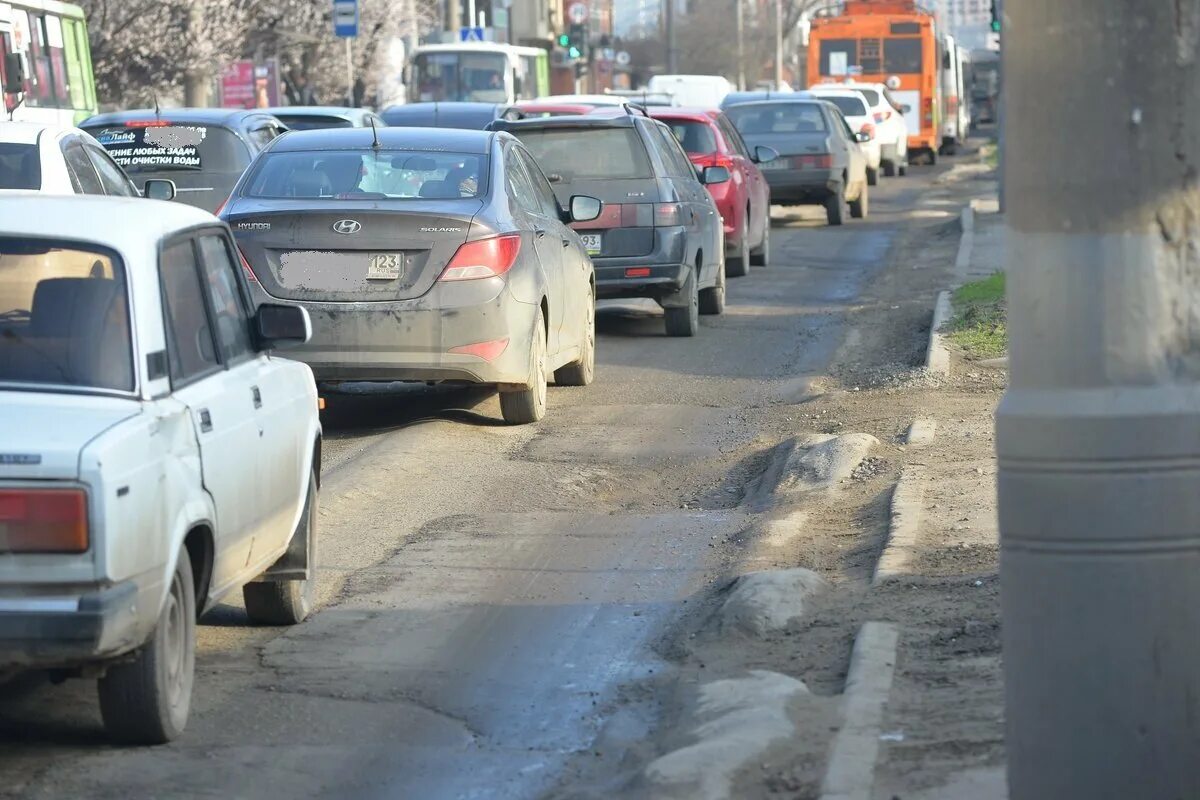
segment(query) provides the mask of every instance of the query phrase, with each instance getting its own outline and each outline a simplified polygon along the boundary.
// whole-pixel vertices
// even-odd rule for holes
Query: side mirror
[[[6,53],[4,59],[4,72],[3,93],[19,93],[24,91],[24,85],[28,77],[27,62],[23,53]]]
[[[754,148],[754,161],[757,163],[768,163],[777,159],[780,155],[778,151],[771,147],[759,145]]]
[[[583,195],[576,195],[571,197],[570,201],[569,214],[571,222],[586,222],[594,220],[600,216],[603,205],[601,201],[594,197]]]
[[[710,166],[704,168],[702,175],[702,183],[705,185],[710,185],[722,183],[730,180],[731,176],[728,168],[721,166]]]
[[[870,142],[873,138],[871,134],[861,131],[855,134],[855,140],[859,143],[865,143]]]
[[[176,196],[176,186],[174,181],[166,179],[149,179],[144,183],[143,192],[143,198],[166,201],[173,200]]]
[[[283,346],[307,343],[311,338],[311,322],[307,310],[299,306],[276,304],[260,305],[254,315],[254,326],[260,350],[268,350]]]

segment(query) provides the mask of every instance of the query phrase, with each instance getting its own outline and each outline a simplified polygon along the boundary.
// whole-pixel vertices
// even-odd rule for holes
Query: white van
[[[650,78],[647,88],[648,93],[671,95],[676,105],[691,107],[719,108],[722,100],[735,88],[725,77],[710,75],[661,75]]]

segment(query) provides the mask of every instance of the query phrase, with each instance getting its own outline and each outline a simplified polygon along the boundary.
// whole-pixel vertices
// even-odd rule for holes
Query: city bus
[[[846,0],[841,9],[819,14],[811,22],[808,70],[810,83],[845,80],[884,83],[903,106],[909,133],[908,153],[922,155],[930,163],[935,163],[943,142],[942,114],[943,42],[935,31],[934,14],[913,0]]]
[[[79,6],[54,0],[0,0],[0,88],[9,84],[4,71],[14,54],[25,77],[23,92],[4,93],[5,116],[17,120],[72,126],[97,112],[96,90],[84,11]]]
[[[425,44],[414,49],[406,69],[407,95],[409,102],[432,102],[464,101],[506,104],[543,97],[549,95],[549,60],[547,51],[539,48],[493,43]]]

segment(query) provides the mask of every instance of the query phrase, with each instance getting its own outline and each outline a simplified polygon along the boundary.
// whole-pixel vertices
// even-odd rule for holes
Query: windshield
[[[24,239],[0,239],[0,383],[42,384],[124,391],[133,391],[132,350],[124,268],[118,258],[109,253]]]
[[[864,116],[868,114],[866,106],[862,99],[854,97],[829,95],[821,98],[834,104],[845,116],[849,117]]]
[[[519,131],[518,136],[538,161],[547,177],[552,183],[567,182],[576,180],[651,178],[653,174],[645,147],[635,131],[629,128],[578,128]]]
[[[97,126],[86,128],[107,150],[112,157],[127,173],[134,174],[145,172],[240,172],[248,164],[250,155],[247,148],[235,134],[224,128],[201,125],[184,125],[130,122],[122,125]]]
[[[337,128],[349,128],[354,127],[352,122],[343,118],[335,116],[299,115],[276,114],[275,116],[283,122],[292,131]]]
[[[711,154],[717,150],[717,142],[711,127],[707,123],[685,120],[677,120],[663,119],[662,121],[668,126],[685,151],[690,155],[697,154]]]
[[[351,200],[428,198],[433,199],[473,198],[485,191],[487,158],[483,155],[439,152],[353,151],[270,152],[259,159],[242,193],[245,197],[278,199],[293,198]]]
[[[38,190],[41,186],[40,160],[37,146],[32,144],[0,143],[0,189],[19,190]]]
[[[463,101],[501,103],[510,102],[505,77],[508,67],[507,57],[500,53],[464,52],[436,52],[417,55],[414,59],[413,79],[417,90],[417,99],[421,101]]]
[[[820,107],[814,103],[773,103],[734,106],[725,112],[742,135],[792,133],[822,133],[827,131],[826,121]]]

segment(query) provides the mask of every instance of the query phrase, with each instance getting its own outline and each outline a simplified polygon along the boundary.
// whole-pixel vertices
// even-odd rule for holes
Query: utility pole
[[[783,86],[783,61],[784,57],[783,40],[783,0],[775,0],[775,67],[774,84],[773,89],[777,90]]]
[[[459,31],[462,26],[462,4],[461,0],[445,0],[446,4],[446,31],[453,33],[457,37]]]
[[[744,46],[744,15],[743,0],[734,0],[736,9],[737,49],[737,86],[740,91],[746,90]]]
[[[1010,380],[996,416],[1009,798],[1016,800],[1067,798],[1163,800],[1200,797],[1200,489],[1200,254],[1200,0],[1148,4],[1131,0],[1007,0],[1004,10],[1006,144],[1022,157],[1005,160],[1009,236]],[[1079,89],[1106,75],[1105,102],[1097,103]]]

